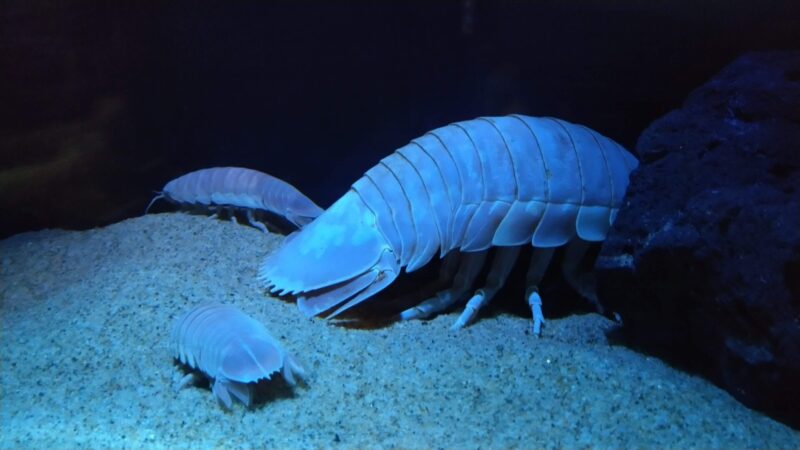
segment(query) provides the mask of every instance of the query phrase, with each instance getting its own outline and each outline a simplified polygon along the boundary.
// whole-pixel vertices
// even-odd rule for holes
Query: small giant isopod
[[[322,213],[322,209],[292,185],[268,174],[251,169],[236,167],[215,167],[190,172],[168,182],[147,207],[145,214],[155,201],[161,198],[183,205],[199,205],[213,210],[224,209],[228,210],[239,209],[246,211],[248,220],[251,225],[266,232],[267,230],[264,224],[256,220],[254,213],[260,211],[266,211],[282,216],[299,228],[307,224]]]

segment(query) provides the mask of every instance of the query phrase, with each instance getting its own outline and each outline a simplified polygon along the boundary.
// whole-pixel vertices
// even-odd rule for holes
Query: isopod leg
[[[554,252],[555,248],[534,248],[526,278],[526,298],[531,309],[533,318],[532,331],[534,335],[539,335],[541,330],[541,325],[545,322],[541,308],[542,304],[541,298],[538,292],[538,287],[545,273]]]
[[[247,213],[246,213],[249,224],[254,227],[257,228],[266,234],[267,233],[268,233],[267,227],[262,223],[257,220],[254,216],[254,211],[251,209],[247,209]]]
[[[489,274],[487,276],[486,285],[476,291],[472,297],[467,303],[465,309],[451,328],[452,330],[461,329],[473,320],[477,315],[478,311],[490,301],[504,284],[516,261],[520,250],[520,246],[512,246],[510,247],[499,247],[496,251]]]
[[[437,279],[431,282],[422,288],[420,292],[427,296],[440,291],[446,286],[452,286],[457,271],[461,260],[461,252],[457,250],[453,250],[446,254],[442,261]]]
[[[284,360],[284,364],[282,370],[282,375],[289,385],[293,386],[297,384],[296,377],[297,376],[305,381],[307,379],[307,375],[304,369],[297,361],[293,356],[287,354]]]
[[[230,394],[231,394],[247,407],[251,406],[252,396],[251,391],[251,387],[249,384],[229,381],[230,382],[225,383],[225,387]],[[230,408],[230,405],[227,406]]]
[[[183,377],[173,386],[173,390],[177,392],[190,384],[194,383],[196,378],[196,374],[192,373],[188,373]]]
[[[444,259],[440,268],[439,278],[437,282],[441,285],[451,282],[454,278],[459,265],[461,253],[457,250],[453,250],[443,257]]]
[[[227,409],[230,409],[232,405],[232,401],[228,387],[226,383],[219,380],[215,380],[212,385],[212,393],[219,403]]]
[[[602,315],[604,310],[598,299],[596,291],[596,281],[592,272],[580,271],[580,264],[589,247],[590,243],[584,240],[576,238],[569,243],[565,251],[562,268],[565,279],[572,288],[582,296],[591,302],[597,311]]]
[[[414,307],[408,309],[400,313],[400,320],[423,319],[443,310],[464,298],[466,293],[472,285],[480,272],[486,257],[487,251],[464,253],[460,257],[461,262],[457,272],[454,278],[452,287],[438,292],[436,295],[426,300]]]

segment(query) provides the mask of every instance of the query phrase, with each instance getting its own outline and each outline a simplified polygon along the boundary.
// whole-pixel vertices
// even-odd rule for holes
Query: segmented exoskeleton
[[[588,128],[558,119],[516,115],[501,117],[485,117],[440,127],[410,142],[373,166],[329,209],[278,250],[268,256],[259,273],[260,280],[273,292],[297,294],[300,311],[311,317],[339,305],[332,317],[379,292],[395,279],[403,267],[410,273],[427,263],[435,255],[462,254],[453,286],[401,314],[402,319],[425,317],[465,298],[482,266],[488,247],[499,247],[484,287],[476,291],[454,327],[464,326],[504,283],[522,245],[534,245],[526,295],[534,316],[534,330],[537,334],[543,320],[537,288],[554,248],[567,244],[564,270],[568,281],[595,302],[591,287],[581,282],[576,266],[588,242],[604,240],[622,202],[631,172],[638,164],[637,160],[617,143]]]

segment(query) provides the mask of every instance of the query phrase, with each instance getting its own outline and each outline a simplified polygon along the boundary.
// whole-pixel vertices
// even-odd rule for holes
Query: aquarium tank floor
[[[449,330],[459,311],[425,321],[393,322],[381,327],[362,329],[337,326],[327,320],[303,318],[292,301],[268,297],[254,276],[260,263],[284,238],[246,226],[184,213],[153,214],[82,232],[51,230],[18,234],[0,243],[0,448],[205,448],[209,447],[332,448],[800,448],[800,433],[738,404],[729,394],[702,379],[678,371],[655,359],[609,343],[605,333],[617,325],[594,313],[549,320],[539,339],[529,334],[530,318],[506,314],[484,315],[474,324],[460,331]],[[249,409],[237,403],[229,412],[218,405],[207,386],[201,384],[175,392],[172,387],[184,374],[173,358],[169,345],[170,326],[177,315],[205,300],[233,304],[260,321],[299,359],[309,373],[308,382],[293,389],[278,380],[259,384],[260,400]]]

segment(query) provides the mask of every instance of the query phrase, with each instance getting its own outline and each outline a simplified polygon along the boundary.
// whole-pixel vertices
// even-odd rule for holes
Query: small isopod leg
[[[233,208],[229,207],[225,207],[226,214],[229,216],[229,220],[234,224],[238,224],[238,222],[237,218],[235,214],[235,210]]]
[[[177,392],[195,381],[196,377],[197,376],[193,373],[189,373],[183,377],[173,386],[173,390]]]
[[[526,298],[531,309],[533,318],[532,329],[533,334],[539,336],[542,324],[545,322],[541,308],[542,304],[542,300],[538,292],[538,287],[545,273],[554,252],[555,248],[534,248],[526,278]]]
[[[268,233],[267,227],[262,223],[255,218],[254,215],[254,211],[250,209],[247,209],[247,219],[250,225],[260,230],[265,233]]]
[[[414,307],[408,309],[400,313],[400,320],[407,320],[426,318],[449,307],[463,298],[474,282],[480,272],[486,257],[487,251],[464,253],[461,256],[460,266],[454,278],[452,287],[438,292],[436,295],[426,300]]]
[[[511,247],[499,247],[496,251],[489,274],[487,276],[486,285],[476,291],[472,298],[468,301],[464,310],[455,323],[451,327],[452,330],[461,329],[473,320],[477,315],[478,311],[490,301],[504,284],[510,273],[517,259],[520,250],[520,246],[513,246]]]
[[[288,384],[292,386],[297,385],[296,376],[304,380],[307,380],[307,376],[306,372],[296,359],[290,355],[286,355],[284,360],[284,364],[282,370],[282,375]]]

